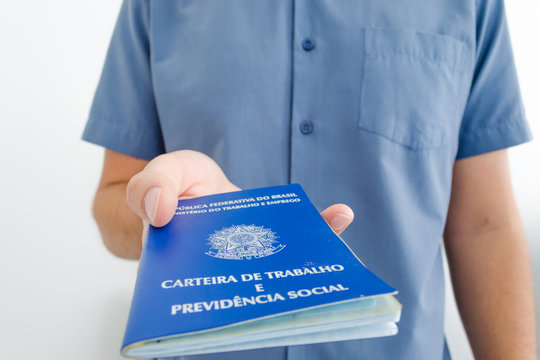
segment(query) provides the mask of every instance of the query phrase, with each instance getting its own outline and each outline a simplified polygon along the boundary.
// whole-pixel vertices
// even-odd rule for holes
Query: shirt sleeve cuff
[[[83,133],[82,139],[93,144],[99,145],[111,150],[131,156],[149,161],[164,152],[163,145],[156,139],[152,139],[144,137],[144,133],[135,129],[126,130],[115,126],[114,123],[105,121],[90,116]]]
[[[532,140],[532,134],[527,122],[524,118],[517,118],[510,121],[499,122],[496,126],[480,129],[476,131],[467,133],[461,136],[456,159],[460,159],[498,150],[521,144]]]

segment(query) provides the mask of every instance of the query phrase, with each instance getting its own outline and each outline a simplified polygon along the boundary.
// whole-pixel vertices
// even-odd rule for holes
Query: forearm
[[[143,226],[141,218],[131,211],[126,200],[126,182],[118,182],[99,188],[94,199],[93,210],[94,217],[97,223],[102,236],[103,242],[109,251],[119,257],[131,259],[139,259],[142,245],[141,239]]]
[[[457,234],[444,236],[456,301],[476,359],[536,359],[534,302],[529,252],[520,221],[516,219],[494,227],[486,226],[485,230],[472,234]]]

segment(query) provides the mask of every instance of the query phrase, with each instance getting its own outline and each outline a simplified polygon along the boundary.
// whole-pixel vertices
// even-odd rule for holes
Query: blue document
[[[393,296],[397,291],[371,273],[341,239],[329,227],[298,184],[293,184],[213,195],[179,201],[173,220],[163,228],[150,227],[142,254],[122,351],[127,357],[158,357],[197,354],[395,335],[402,307]]]

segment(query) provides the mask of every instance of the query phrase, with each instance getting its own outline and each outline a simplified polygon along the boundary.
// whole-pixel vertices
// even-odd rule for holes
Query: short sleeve
[[[532,138],[525,116],[512,51],[503,0],[477,0],[476,29],[476,60],[472,84],[466,106],[460,130],[459,143],[457,158],[463,158],[501,149],[528,141]]]
[[[103,146],[109,149],[143,159],[149,160],[164,152],[163,140],[154,98],[150,65],[149,27],[148,0],[124,0],[119,15],[113,34],[99,82],[90,111],[90,115],[83,134],[84,140]]]

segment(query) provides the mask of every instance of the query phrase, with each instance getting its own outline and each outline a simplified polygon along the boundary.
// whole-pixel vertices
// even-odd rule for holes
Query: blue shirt
[[[162,153],[183,149],[200,150],[216,160],[234,184],[246,188],[299,182],[319,209],[340,202],[350,204],[357,218],[342,236],[370,269],[398,290],[403,309],[398,335],[385,338],[270,349],[197,357],[201,359],[392,359],[442,359],[443,353],[444,284],[440,240],[446,222],[454,160],[511,146],[528,140],[530,135],[523,112],[502,0],[435,0],[431,1],[343,0],[220,0],[172,1],[126,0],[122,7],[83,138],[122,153],[149,160]]]

